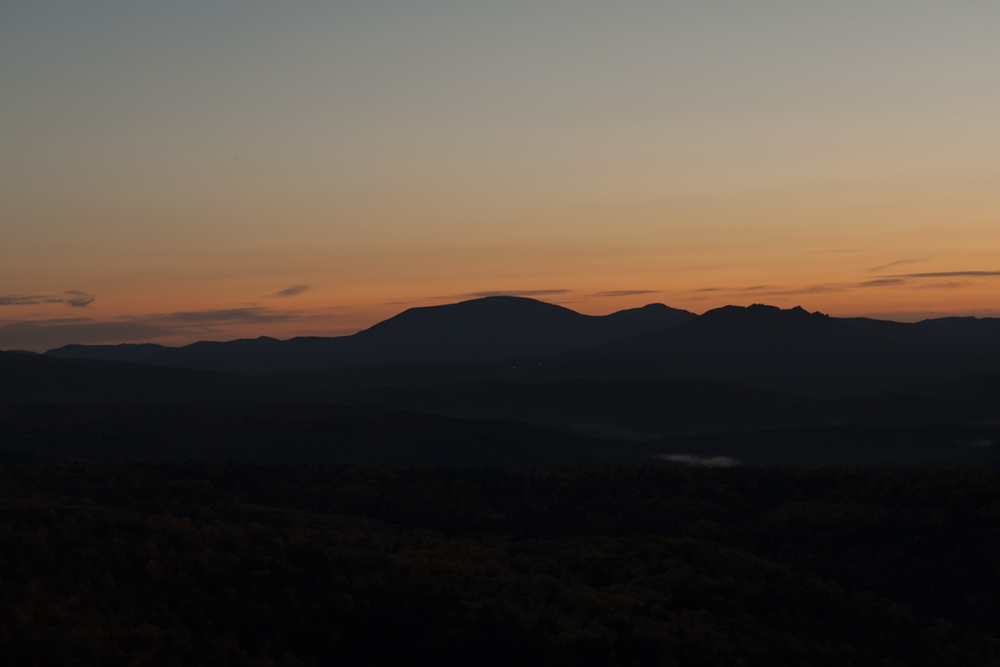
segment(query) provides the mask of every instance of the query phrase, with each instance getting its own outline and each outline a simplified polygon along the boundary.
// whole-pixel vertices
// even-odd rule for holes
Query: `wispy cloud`
[[[880,278],[862,282],[857,284],[857,287],[878,287],[898,285],[906,283],[905,279],[899,278]]]
[[[51,298],[47,296],[23,296],[8,295],[4,296],[0,296],[0,306],[10,306],[33,305],[37,305],[42,303]]]
[[[612,290],[610,291],[604,291],[591,294],[588,296],[597,297],[610,297],[629,296],[661,293],[661,290]]]
[[[74,308],[86,307],[95,301],[94,297],[82,291],[71,290],[65,292],[61,295],[38,295],[28,296],[14,295],[0,296],[0,306],[18,306],[48,304],[64,304]]]
[[[163,313],[101,321],[91,318],[54,318],[0,322],[0,349],[24,348],[37,350],[60,346],[69,343],[94,344],[154,340],[179,336],[193,336],[209,338],[222,334],[232,325],[263,324],[300,321],[304,323],[327,319],[313,312],[279,311],[261,307]]]
[[[861,289],[905,287],[915,289],[957,289],[970,284],[956,281],[928,283],[918,281],[923,280],[943,278],[981,278],[1000,277],[1000,271],[967,270],[965,271],[930,272],[888,275],[858,282],[825,283],[801,286],[757,285],[748,287],[730,288],[714,287],[692,290],[691,294],[718,293],[733,295],[772,296],[781,296],[804,295],[843,292]],[[872,271],[896,265],[925,261],[921,259],[908,259],[873,268]],[[705,297],[688,297],[687,300]]]
[[[896,266],[918,263],[929,260],[929,258],[911,258],[909,259],[903,259],[870,268],[868,271],[875,273]]]
[[[993,277],[1000,276],[1000,271],[952,271],[950,272],[934,272],[922,273],[904,274],[891,277],[906,278],[938,278],[961,277]]]
[[[17,321],[0,324],[0,349],[25,348],[39,349],[59,346],[71,342],[84,344],[93,343],[112,343],[159,338],[170,334],[162,328],[151,324],[132,321],[96,321],[86,318],[37,321]]]
[[[818,284],[808,286],[793,288],[785,288],[773,286],[754,288],[747,288],[739,291],[747,292],[751,292],[755,295],[766,296],[801,295],[824,293],[840,292],[848,290],[859,285],[841,284]]]
[[[757,285],[738,289],[734,291],[753,292],[757,292],[767,290],[781,289],[779,287],[770,285]]]
[[[272,298],[283,298],[292,297],[303,293],[309,290],[312,287],[309,285],[293,285],[273,294],[269,295]]]
[[[779,296],[802,295],[843,292],[857,289],[901,286],[908,283],[906,277],[900,276],[883,277],[861,282],[847,283],[825,283],[803,286],[760,285],[742,288],[706,288],[694,290],[694,293],[717,292],[723,292],[731,294],[749,294],[755,296]]]
[[[528,297],[567,294],[572,293],[574,290],[562,289],[550,289],[548,290],[522,290],[500,291],[488,291],[468,293],[461,296],[466,297],[480,298],[498,296],[519,296]]]
[[[161,321],[187,324],[248,323],[287,322],[297,318],[297,313],[285,311],[276,311],[263,307],[249,307],[245,308],[200,311],[187,311],[158,315],[146,316],[145,320],[153,322]]]
[[[71,307],[76,308],[85,307],[94,302],[95,298],[87,293],[79,291],[72,290],[64,292],[65,297],[62,301]]]

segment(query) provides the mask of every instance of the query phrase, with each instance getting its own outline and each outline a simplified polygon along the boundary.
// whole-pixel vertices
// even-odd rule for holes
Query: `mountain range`
[[[698,315],[656,304],[603,316],[586,316],[563,307],[519,297],[491,297],[447,305],[411,309],[356,334],[342,337],[303,337],[282,341],[266,337],[225,342],[201,342],[177,348],[151,344],[102,346],[70,345],[44,353],[49,357],[115,361],[253,375],[328,371],[327,382],[356,385],[418,384],[465,380],[536,382],[584,378],[613,379],[704,378],[827,395],[873,388],[895,387],[916,381],[1000,372],[1000,318],[953,317],[906,323],[860,318],[837,318],[796,308],[784,310],[772,306],[724,307]]]
[[[225,342],[200,342],[177,348],[153,344],[101,346],[68,345],[45,354],[63,358],[111,360],[247,374],[321,370],[355,366],[406,363],[478,364],[567,352],[672,327],[697,317],[692,313],[655,304],[602,316],[588,316],[557,305],[520,297],[496,296],[439,306],[412,308],[358,333],[340,337],[299,337],[284,341],[266,337]]]
[[[675,328],[642,334],[625,341],[609,343],[583,353],[567,353],[554,362],[574,370],[574,374],[589,376],[645,377],[711,377],[745,382],[784,381],[789,387],[800,381],[863,378],[937,378],[1000,371],[1000,318],[953,317],[906,323],[860,318],[836,318],[798,308],[782,310],[772,306],[755,305],[745,308],[730,306],[712,310]]]
[[[729,460],[810,464],[987,465],[1000,433],[1000,319],[946,318],[909,324],[758,306],[717,308],[700,316],[657,304],[597,318],[522,297],[493,297],[444,306],[411,309],[353,336],[204,342],[177,348],[154,345],[68,346],[40,355],[0,352],[0,405],[8,436],[0,448],[31,449],[44,439],[46,451],[152,456],[205,456],[234,451],[232,441],[252,441],[260,428],[270,433],[266,460],[419,463],[504,466],[638,461],[657,456],[677,456],[679,461]],[[91,406],[82,412],[37,411],[38,406]],[[206,422],[227,446],[212,445],[203,433]],[[39,417],[56,422],[43,438],[35,423]],[[160,423],[175,422],[169,443],[162,440]],[[298,446],[307,424],[313,446]]]

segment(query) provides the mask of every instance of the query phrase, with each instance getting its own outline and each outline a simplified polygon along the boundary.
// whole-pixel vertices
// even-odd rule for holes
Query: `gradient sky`
[[[202,2],[10,0],[0,4],[0,347],[42,350],[70,342],[154,341],[169,344],[260,335],[341,334],[367,326],[409,306],[442,303],[487,293],[522,293],[597,315],[654,301],[699,312],[726,304],[768,303],[836,314],[911,319],[948,313],[1000,315],[1000,3],[936,0],[815,2],[799,0],[673,2],[507,1]]]

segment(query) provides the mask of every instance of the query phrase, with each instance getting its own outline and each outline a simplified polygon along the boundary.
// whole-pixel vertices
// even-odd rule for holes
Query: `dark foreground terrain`
[[[460,419],[394,409],[306,405],[249,407],[189,406],[0,406],[0,450],[18,454],[24,461],[47,462],[70,459],[161,461],[226,461],[292,464],[342,464],[522,469],[608,464],[638,464],[664,460],[691,465],[824,466],[910,466],[1000,470],[1000,425],[995,423],[867,424],[704,433],[641,441],[596,438],[511,421]]]
[[[342,664],[790,665],[996,665],[1000,654],[1000,477],[984,470],[735,468],[711,470],[651,465],[520,471],[231,463],[17,462],[27,454],[8,452],[0,466],[0,662],[12,665],[320,665]]]

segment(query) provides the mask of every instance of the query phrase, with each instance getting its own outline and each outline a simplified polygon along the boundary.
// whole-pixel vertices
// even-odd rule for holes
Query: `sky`
[[[657,301],[699,313],[728,304],[766,303],[839,315],[911,320],[948,315],[1000,315],[1000,4],[994,0],[689,1],[433,0],[295,1],[8,0],[0,9],[0,349],[43,350],[69,343],[157,342],[174,346],[202,339],[349,334],[403,310],[499,293],[531,296],[596,315]]]

